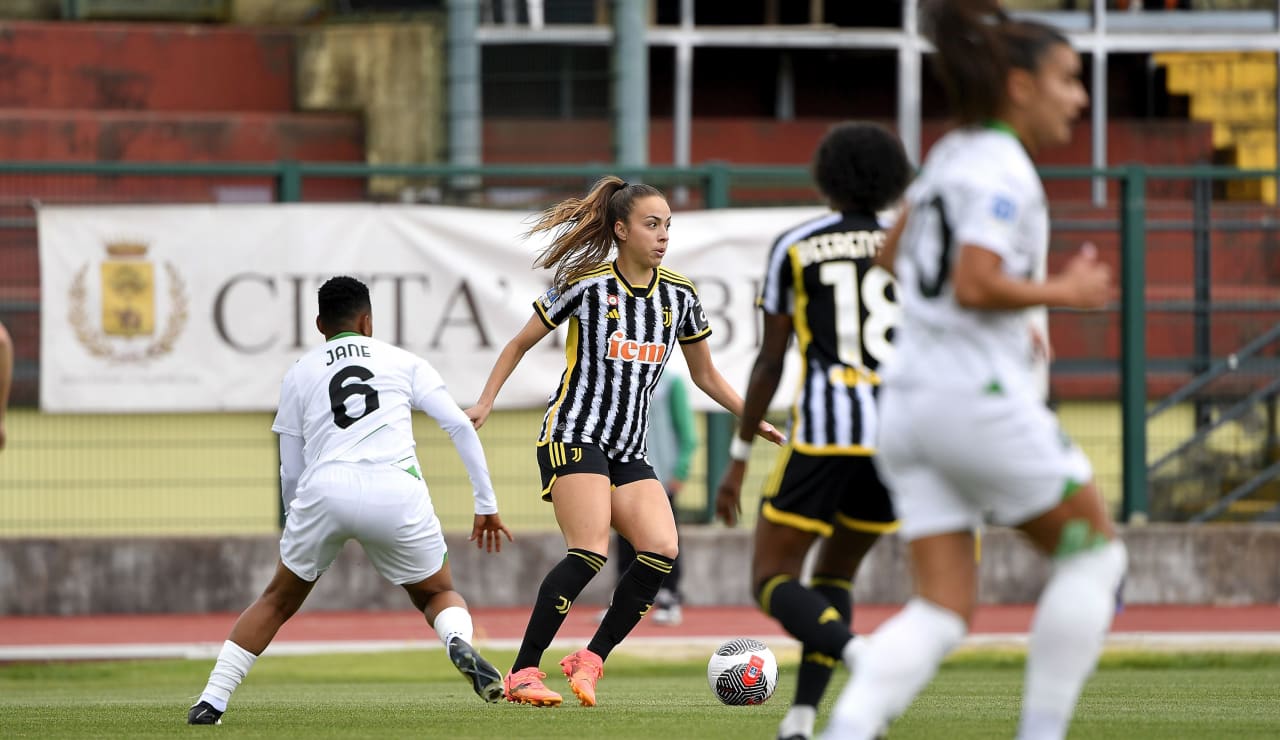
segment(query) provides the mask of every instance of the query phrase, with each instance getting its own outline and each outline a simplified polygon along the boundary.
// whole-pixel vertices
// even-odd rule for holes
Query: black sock
[[[794,704],[817,707],[830,681],[834,669],[841,661],[842,657],[839,653],[832,655],[821,652],[807,644],[802,647],[802,656],[796,681],[796,690]],[[843,578],[815,574],[810,582],[810,588],[825,599],[838,611],[846,625],[851,624],[852,608],[851,583]]]
[[[636,552],[630,542],[620,535],[615,535],[616,548],[615,557],[615,566],[617,574],[617,583],[615,583],[615,587],[623,578],[635,559]]]
[[[603,567],[607,560],[606,556],[577,548],[571,548],[564,559],[554,566],[541,583],[520,648],[512,670],[539,666],[542,656],[561,626],[573,602],[590,581]]]
[[[635,560],[620,581],[614,593],[612,602],[593,638],[587,648],[604,659],[626,637],[652,605],[656,595],[673,564],[673,560],[657,553],[641,551],[637,553]]]
[[[758,588],[757,594],[762,610],[774,618],[793,636],[803,644],[806,651],[813,650],[832,656],[839,656],[844,646],[852,636],[848,624],[837,609],[825,598],[814,590],[803,585],[790,576],[784,574],[772,577]]]

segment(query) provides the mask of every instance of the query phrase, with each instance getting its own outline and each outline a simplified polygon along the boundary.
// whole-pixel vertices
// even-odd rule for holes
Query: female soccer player
[[[752,433],[776,391],[791,335],[798,337],[804,376],[792,409],[789,442],[765,488],[755,532],[751,583],[761,609],[778,621],[804,645],[793,706],[779,728],[778,739],[812,738],[818,703],[851,638],[852,581],[862,559],[879,537],[897,526],[889,495],[872,465],[877,419],[874,396],[879,365],[891,354],[890,334],[898,319],[891,277],[874,263],[886,236],[875,214],[900,198],[913,172],[899,139],[883,127],[866,123],[845,123],[830,130],[816,149],[813,165],[814,180],[834,212],[796,226],[777,238],[769,254],[760,304],[764,312],[762,345],[751,373],[737,439],[717,493],[717,512],[729,524],[736,522]],[[822,539],[809,583],[799,580],[806,555],[818,537]]]
[[[299,609],[321,575],[328,569],[348,539],[357,539],[377,572],[402,587],[439,636],[453,662],[481,698],[494,703],[502,698],[501,674],[472,647],[473,623],[464,598],[454,589],[445,541],[416,457],[411,418],[413,408],[427,412],[450,435],[472,482],[476,508],[470,540],[489,551],[501,551],[501,535],[512,536],[501,520],[482,447],[469,421],[449,394],[439,373],[424,359],[372,337],[372,311],[368,286],[353,278],[338,275],[319,288],[316,326],[327,342],[303,355],[287,372],[281,386],[281,399],[272,428],[279,436],[282,494],[287,514],[276,571],[262,595],[239,616],[221,650],[201,698],[188,712],[188,724],[219,724],[231,696],[282,625]]]
[[[680,274],[660,266],[667,250],[671,211],[660,191],[649,185],[627,183],[613,176],[600,179],[584,199],[570,198],[544,212],[528,233],[552,232],[553,238],[536,265],[555,270],[554,287],[534,302],[534,316],[502,350],[476,405],[466,412],[478,429],[485,422],[500,389],[525,353],[557,326],[568,320],[565,370],[545,414],[537,446],[544,500],[551,501],[569,552],[542,580],[517,659],[504,682],[508,701],[557,707],[563,699],[543,685],[539,663],[577,596],[605,564],[611,526],[635,546],[637,557],[617,586],[609,608],[589,645],[559,662],[572,690],[584,706],[595,706],[595,684],[603,674],[603,662],[649,609],[678,552],[676,525],[663,486],[646,460],[647,414],[651,393],[674,347],[679,343],[694,383],[731,413],[740,414],[743,402],[713,365],[705,341],[711,331],[693,284]],[[778,444],[783,438],[771,425],[760,423],[757,433]],[[616,260],[605,261],[616,246]]]
[[[1032,627],[1018,738],[1064,738],[1081,687],[1094,667],[1112,618],[1127,557],[1093,481],[1090,464],[1041,401],[1032,368],[1033,346],[1027,310],[1040,306],[1099,308],[1110,298],[1110,272],[1088,244],[1057,274],[1040,281],[1033,276],[1048,247],[1047,202],[1031,159],[1044,148],[1068,142],[1073,122],[1087,102],[1077,55],[1063,35],[1046,25],[1009,19],[993,0],[933,0],[924,6],[927,34],[937,48],[936,63],[962,125],[935,144],[907,197],[909,213],[890,235],[903,315],[896,355],[884,374],[877,463],[892,494],[911,553],[916,595],[858,651],[852,680],[840,697],[826,735],[833,738],[872,738],[905,709],[967,630],[976,597],[973,532],[987,512],[998,523],[1016,526],[1053,561],[1053,571],[1039,601]]]

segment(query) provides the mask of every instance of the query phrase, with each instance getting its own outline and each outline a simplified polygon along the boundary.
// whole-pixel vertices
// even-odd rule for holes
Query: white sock
[[[931,680],[944,657],[964,636],[967,627],[961,616],[916,596],[896,615],[887,621],[869,637],[865,647],[857,651],[856,669],[839,698],[823,737],[846,739],[873,738],[906,709],[914,698]]]
[[[858,655],[865,649],[868,642],[866,637],[860,634],[854,636],[847,642],[842,650],[842,661],[846,667],[851,673],[855,671],[858,659]]]
[[[442,642],[447,648],[451,639],[457,637],[470,644],[473,637],[473,624],[471,616],[465,607],[447,607],[439,612],[432,626],[437,633]]]
[[[207,702],[220,712],[225,712],[231,695],[244,679],[258,657],[228,639],[222,647],[205,689],[201,696],[201,700]]]
[[[1126,549],[1120,541],[1113,541],[1100,548],[1072,555],[1057,561],[1052,574],[1039,600],[1031,631],[1025,682],[1021,722],[1017,736],[1019,740],[1060,740],[1064,738],[1081,689],[1095,666],[1115,611],[1115,596],[1127,564]]]
[[[777,737],[781,738],[790,737],[798,735],[807,738],[812,738],[816,717],[816,708],[812,706],[800,705],[793,705],[780,723]]]

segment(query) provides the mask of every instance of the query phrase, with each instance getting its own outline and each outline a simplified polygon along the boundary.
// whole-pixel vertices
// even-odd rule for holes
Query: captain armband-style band
[[[752,441],[744,440],[735,436],[731,441],[729,449],[729,455],[732,460],[739,461],[748,461],[751,455]]]

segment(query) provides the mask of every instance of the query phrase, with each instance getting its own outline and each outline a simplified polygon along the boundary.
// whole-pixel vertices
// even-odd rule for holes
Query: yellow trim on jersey
[[[659,275],[670,282],[688,287],[696,294],[697,292],[696,287],[692,281],[683,275],[675,271],[665,267],[658,267]]]
[[[778,493],[793,447],[789,442],[783,449],[775,462],[774,467],[766,481],[762,493],[763,498],[771,498]]]
[[[566,360],[566,368],[564,374],[564,379],[558,396],[547,417],[547,425],[553,425],[571,383],[573,371],[576,365],[577,352],[580,330],[580,322],[577,316],[572,316],[569,323],[568,334],[565,348]],[[544,433],[548,438],[551,436],[549,428],[544,428]]]
[[[687,337],[678,337],[678,344],[689,344],[694,343],[703,339],[710,335],[711,331],[711,327],[708,325],[704,330],[694,335]]]
[[[535,312],[543,323],[548,329],[555,329],[558,325],[551,320],[543,306],[541,299],[539,299],[534,301]]]
[[[828,382],[834,386],[839,385],[848,388],[852,388],[864,383],[873,386],[878,386],[881,382],[880,378],[876,372],[863,368],[840,364],[829,366],[827,373]]]
[[[811,587],[822,586],[833,587],[851,591],[853,584],[852,580],[848,579],[844,579],[828,576],[817,576],[810,579],[808,585]]]
[[[875,454],[875,448],[858,445],[847,446],[830,444],[818,446],[797,441],[793,443],[795,450],[803,454],[813,456],[871,456]]]
[[[793,329],[797,338],[797,346],[801,360],[801,366],[793,410],[792,439],[804,439],[804,431],[802,427],[804,416],[800,412],[800,405],[808,375],[807,349],[812,341],[812,332],[807,322],[807,306],[809,299],[805,290],[805,282],[803,276],[803,264],[795,244],[788,248],[788,257],[791,261],[793,276],[793,285],[795,293],[793,318]]]
[[[766,501],[762,506],[760,514],[766,520],[776,524],[807,532],[818,534],[824,537],[830,537],[834,531],[832,525],[826,522],[792,513],[780,511]]]
[[[632,286],[626,278],[616,269],[616,261],[609,263],[609,267],[613,272],[619,283],[630,297],[636,297],[636,292],[633,292],[633,288],[642,289],[645,298],[652,296],[660,277],[660,268],[655,271],[649,283],[643,286]]]
[[[888,534],[897,531],[901,526],[900,522],[896,520],[892,522],[876,522],[851,518],[837,511],[834,518],[843,526],[849,529],[862,532],[876,534]]]
[[[598,277],[612,270],[612,263],[606,262],[595,267],[582,275],[571,280],[566,284],[565,289],[591,278]]]

